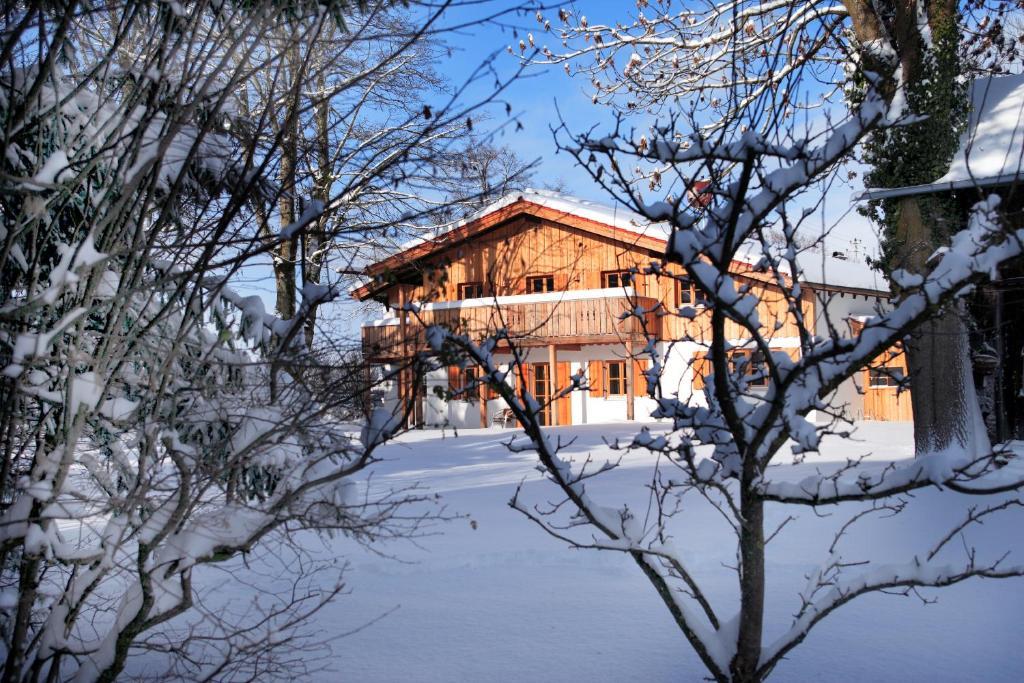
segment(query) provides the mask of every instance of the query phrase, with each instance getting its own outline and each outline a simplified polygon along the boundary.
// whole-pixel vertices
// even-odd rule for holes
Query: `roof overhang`
[[[605,237],[624,244],[649,250],[654,253],[662,254],[668,243],[663,239],[613,226],[560,209],[542,205],[520,197],[513,202],[463,223],[433,238],[414,245],[365,268],[369,281],[352,290],[351,295],[362,302],[398,283],[392,279],[383,279],[384,275],[414,268],[425,259],[523,216],[530,216]]]
[[[909,186],[894,188],[871,188],[858,195],[857,199],[866,201],[911,196],[916,196],[970,189],[981,189],[989,187],[1009,186],[1020,183],[1024,178],[1018,173],[984,178],[974,178]]]
[[[1014,185],[1024,180],[1024,73],[978,78],[971,83],[969,94],[970,104],[967,125],[945,173],[931,183],[894,188],[880,188],[868,189],[857,198],[864,200],[875,200],[962,190]]]

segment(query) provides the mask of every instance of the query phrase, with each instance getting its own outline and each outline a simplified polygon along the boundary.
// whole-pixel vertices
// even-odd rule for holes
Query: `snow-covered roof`
[[[522,199],[555,210],[594,221],[656,239],[666,241],[671,234],[671,226],[665,222],[653,223],[643,216],[624,207],[605,204],[551,191],[535,189],[528,189],[516,194],[516,199]]]
[[[402,245],[400,253],[426,242],[436,239],[515,203],[524,201],[572,216],[589,220],[665,243],[671,235],[671,225],[665,222],[653,223],[643,216],[624,207],[607,204],[547,190],[527,189],[510,193],[462,220],[433,235]],[[826,242],[798,254],[798,263],[803,271],[802,282],[825,287],[854,289],[888,293],[889,286],[880,273],[869,266],[862,257],[848,256],[836,258]],[[739,261],[754,264],[761,260],[762,253],[758,247],[747,254],[742,250],[737,256]]]
[[[665,241],[672,230],[667,223],[652,223],[641,215],[620,206],[612,206],[553,191],[530,188],[505,194],[506,195],[453,224],[447,225],[433,234],[416,238],[401,245],[400,250],[408,249],[462,227],[519,201],[525,201],[567,214],[596,221],[607,225]]]
[[[839,257],[835,257],[826,242],[820,251],[806,250],[797,256],[797,261],[803,272],[801,281],[807,284],[835,288],[844,288],[866,290],[888,294],[890,290],[889,284],[881,272],[870,266],[861,255]]]
[[[930,184],[884,189],[868,189],[861,197],[865,199],[878,199],[961,189],[1009,184],[1024,178],[1024,83],[1024,74],[980,78],[972,83],[970,91],[971,108],[967,127],[961,136],[960,145],[951,162],[948,172]]]
[[[630,210],[545,190],[528,189],[501,199],[503,206],[522,199],[577,216],[590,219],[662,241],[667,241],[671,234],[671,226],[666,222],[652,223],[641,215]],[[803,272],[802,282],[830,287],[854,288],[889,293],[889,285],[877,270],[869,266],[863,258],[855,256],[835,257],[827,242],[816,249],[808,249],[801,253],[797,260]],[[762,255],[760,249],[755,249],[746,259],[742,249],[737,258],[752,263],[758,262]],[[483,210],[482,216],[501,207],[496,205]]]

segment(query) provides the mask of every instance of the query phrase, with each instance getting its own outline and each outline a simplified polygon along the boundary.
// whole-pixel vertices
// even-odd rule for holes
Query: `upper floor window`
[[[482,282],[467,282],[458,284],[458,299],[465,299],[480,298],[484,296],[484,286]]]
[[[608,361],[606,364],[607,390],[609,396],[620,395],[625,395],[627,392],[626,361]]]
[[[705,306],[707,302],[706,294],[687,277],[681,277],[676,280],[676,294],[677,306],[688,305],[701,306]]]
[[[526,288],[528,293],[534,293],[551,292],[555,291],[554,279],[554,275],[542,275],[528,276],[526,279]]]
[[[869,369],[869,387],[874,388],[899,387],[904,381],[904,373],[902,368],[897,366],[877,368],[873,367]]]
[[[748,381],[748,386],[755,387],[766,387],[768,383],[764,355],[761,351],[739,350],[731,353],[729,357],[733,372],[740,372],[745,375]]]
[[[631,286],[633,281],[633,274],[626,269],[621,271],[607,271],[602,273],[602,279],[603,287],[608,288],[618,288]]]

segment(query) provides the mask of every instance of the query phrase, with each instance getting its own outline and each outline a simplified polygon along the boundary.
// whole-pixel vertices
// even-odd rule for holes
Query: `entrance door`
[[[551,392],[551,387],[549,367],[548,363],[535,363],[530,365],[529,389],[539,404],[543,407],[539,417],[540,425],[546,426],[551,424],[551,407],[549,403]]]
[[[557,362],[556,367],[556,380],[553,388],[550,378],[550,363],[535,363],[529,365],[529,388],[538,402],[544,406],[539,420],[544,427],[552,424],[552,407],[549,402],[553,390],[558,391],[570,385],[570,364],[566,362]],[[557,399],[555,407],[558,425],[568,425],[572,423],[571,408],[571,397],[567,396]]]

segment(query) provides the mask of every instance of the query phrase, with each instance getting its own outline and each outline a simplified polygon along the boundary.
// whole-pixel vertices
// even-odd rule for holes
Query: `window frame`
[[[767,388],[769,379],[765,368],[766,362],[763,352],[758,349],[739,349],[730,352],[729,357],[730,369],[735,372],[739,363],[744,363],[744,371],[743,375],[747,380],[747,386],[754,388]],[[760,377],[752,377],[760,372]]]
[[[701,288],[696,287],[692,280],[687,276],[677,276],[675,279],[676,304],[677,308],[683,305],[687,305],[695,307],[703,308],[707,306],[707,297]],[[684,300],[684,294],[686,295]]]
[[[470,403],[474,403],[479,400],[478,391],[469,392],[465,391],[476,382],[478,377],[478,368],[475,366],[468,366],[458,370],[458,382],[457,391],[464,392],[456,399]]]
[[[480,281],[470,281],[459,283],[457,290],[459,299],[461,300],[477,298],[481,298],[485,296],[484,282]],[[476,289],[479,293],[473,296],[466,296],[466,290],[472,287]]]
[[[528,294],[541,293],[549,293],[555,291],[555,279],[554,274],[538,274],[525,276],[526,290]],[[548,288],[538,290],[533,288],[534,282],[543,282]]]
[[[634,274],[628,269],[621,269],[617,270],[602,271],[601,276],[602,288],[614,288],[635,287],[634,278]],[[618,278],[618,282],[614,285],[610,281],[612,277]],[[623,278],[627,279],[623,283]]]
[[[627,382],[628,378],[626,364],[626,360],[609,360],[604,362],[605,388],[606,396],[625,397],[628,392]],[[620,374],[618,377],[613,377],[612,367],[620,368]],[[612,386],[613,381],[617,382],[621,391],[613,391]]]

